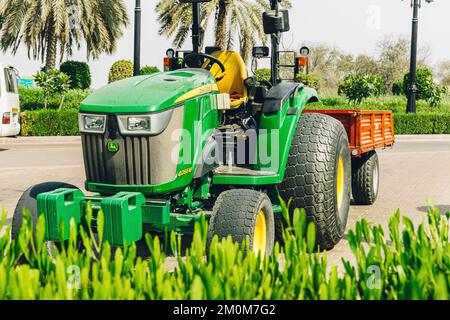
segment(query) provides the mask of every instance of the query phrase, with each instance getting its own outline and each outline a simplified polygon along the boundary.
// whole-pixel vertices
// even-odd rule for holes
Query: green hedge
[[[79,134],[78,127],[78,109],[65,109],[60,111],[56,110],[44,110],[24,111],[21,116],[22,128],[22,135],[27,136],[73,136]],[[394,113],[394,119],[395,133],[398,135],[415,134],[450,134],[450,113],[428,113],[424,112],[415,114]],[[330,106],[326,109],[334,109],[334,107]],[[346,109],[352,109],[348,105]]]
[[[395,133],[400,135],[413,134],[450,134],[450,114],[439,113],[431,114],[423,114],[420,113],[416,114],[394,114],[394,121]]]
[[[21,111],[44,109],[45,94],[43,89],[39,88],[28,88],[20,87],[19,90]],[[73,90],[69,90],[65,95],[65,97],[63,109],[77,109],[83,100],[90,94],[90,90],[84,90],[77,89]],[[49,98],[48,109],[58,109],[60,101],[60,97],[61,96],[57,95]]]
[[[78,110],[74,109],[67,110],[48,110],[26,111],[21,113],[22,136],[74,136],[79,135],[78,122]]]
[[[70,109],[61,111],[53,110],[48,110],[26,111],[21,114],[22,127],[22,136],[73,136],[79,134],[77,113],[77,109]],[[418,114],[394,114],[394,120],[395,132],[397,135],[416,134],[450,134],[450,114],[432,114],[420,113]]]

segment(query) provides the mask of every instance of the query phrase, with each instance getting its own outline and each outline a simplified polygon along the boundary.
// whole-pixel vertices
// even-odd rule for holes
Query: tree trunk
[[[45,65],[45,71],[48,71],[55,68],[56,67],[57,49],[57,38],[55,34],[54,22],[52,16],[52,14],[48,22],[47,35],[46,60]]]
[[[62,94],[60,103],[59,110],[61,110],[64,104],[65,99],[65,95],[63,94]]]
[[[216,36],[215,46],[219,47],[223,50],[225,50],[227,46],[227,12],[227,7],[226,0],[221,0],[219,3],[217,19],[216,24],[215,36]]]
[[[246,32],[243,32],[243,33],[240,40],[240,54],[245,63],[247,63],[248,62],[250,50],[248,49],[250,40]]]

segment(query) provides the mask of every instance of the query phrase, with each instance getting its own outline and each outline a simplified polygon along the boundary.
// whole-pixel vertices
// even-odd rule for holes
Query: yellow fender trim
[[[193,98],[199,96],[214,92],[218,92],[219,90],[217,84],[207,84],[209,85],[204,85],[188,92],[185,94],[179,97],[175,102],[175,103],[179,103]]]

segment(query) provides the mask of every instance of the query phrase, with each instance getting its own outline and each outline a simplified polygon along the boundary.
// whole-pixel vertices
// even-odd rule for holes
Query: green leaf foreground
[[[230,238],[220,241],[214,238],[207,256],[206,251],[207,225],[206,219],[196,225],[192,243],[185,251],[181,246],[181,236],[171,233],[162,244],[159,238],[146,235],[145,240],[149,253],[148,258],[138,257],[136,245],[130,245],[123,248],[113,248],[103,239],[102,234],[95,236],[90,223],[80,228],[79,237],[75,237],[75,225],[71,225],[71,238],[62,245],[51,246],[53,255],[48,254],[48,245],[43,243],[45,219],[40,218],[34,235],[29,212],[25,215],[23,228],[16,241],[9,240],[10,226],[6,227],[6,211],[0,220],[0,253],[0,299],[247,299],[403,299],[450,299],[449,215],[443,215],[435,208],[430,207],[426,221],[416,228],[410,218],[402,217],[398,211],[389,221],[387,238],[382,227],[369,224],[366,220],[361,220],[348,234],[348,240],[353,256],[350,260],[342,259],[342,266],[329,265],[326,253],[320,253],[315,245],[316,235],[314,224],[308,224],[304,211],[296,209],[283,233],[284,245],[276,244],[272,257],[257,257],[248,250],[249,241],[241,245],[234,243]],[[172,252],[179,266],[173,270],[167,270],[166,252]],[[97,219],[96,228],[101,229],[102,219],[101,214]],[[289,220],[285,203],[283,216]]]

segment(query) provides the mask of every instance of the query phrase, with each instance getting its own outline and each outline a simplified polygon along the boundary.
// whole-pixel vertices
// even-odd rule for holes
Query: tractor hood
[[[210,72],[202,69],[185,69],[174,71],[130,78],[110,84],[98,90],[93,93],[83,101],[80,107],[80,112],[94,113],[121,114],[159,112],[172,107],[196,96],[218,91],[215,79]]]

